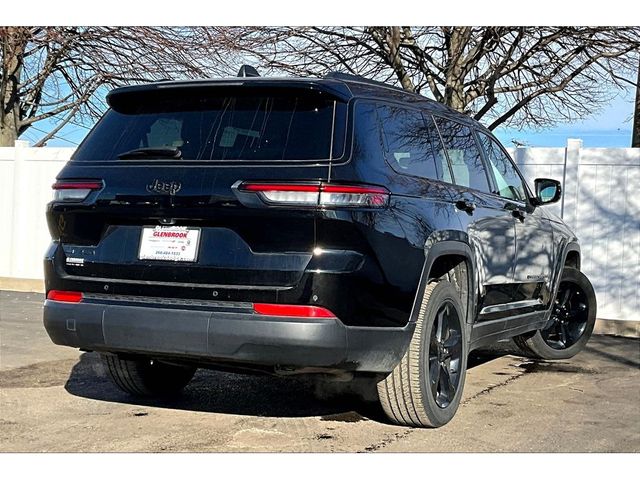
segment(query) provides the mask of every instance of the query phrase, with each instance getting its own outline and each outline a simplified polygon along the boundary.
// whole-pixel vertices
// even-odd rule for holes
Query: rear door
[[[299,282],[316,244],[316,212],[297,208],[269,208],[265,205],[248,205],[237,196],[237,185],[243,181],[276,181],[316,182],[328,180],[330,160],[343,156],[345,106],[330,95],[314,89],[284,89],[220,87],[198,88],[191,87],[135,92],[110,97],[111,108],[88,136],[58,177],[60,185],[81,181],[96,181],[101,184],[80,201],[57,201],[49,205],[48,221],[53,237],[61,241],[63,252],[59,266],[67,276],[137,284],[196,286],[282,287],[294,286]]]
[[[481,318],[498,318],[505,315],[494,306],[510,302],[510,290],[513,282],[516,257],[515,230],[514,219],[510,211],[506,209],[504,203],[491,194],[489,179],[481,153],[472,130],[469,126],[440,117],[435,117],[451,167],[449,180],[455,184],[453,200],[459,211],[458,216],[469,237],[469,241],[474,252],[478,272],[481,298],[480,310]]]

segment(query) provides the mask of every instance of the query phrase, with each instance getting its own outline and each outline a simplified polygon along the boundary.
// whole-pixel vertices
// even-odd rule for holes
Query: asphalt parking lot
[[[313,381],[307,378],[279,378],[228,374],[200,370],[181,398],[163,402],[143,402],[123,394],[108,382],[97,355],[51,344],[41,324],[42,294],[0,292],[0,452],[132,452],[201,452],[460,452],[640,452],[640,340],[620,337],[596,335],[581,354],[568,361],[535,362],[519,356],[509,343],[470,357],[464,399],[452,423],[437,430],[413,429],[389,425],[378,409],[346,395],[319,401]]]

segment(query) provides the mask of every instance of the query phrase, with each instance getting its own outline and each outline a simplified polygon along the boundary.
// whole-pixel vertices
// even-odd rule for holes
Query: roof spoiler
[[[151,83],[119,87],[112,90],[107,94],[106,99],[108,105],[117,111],[124,111],[137,105],[142,101],[158,102],[158,95],[173,97],[180,93],[198,92],[197,95],[208,95],[204,90],[217,89],[255,88],[268,89],[298,89],[302,91],[322,93],[344,102],[348,102],[354,96],[346,83],[338,82],[327,82],[321,79],[272,79],[265,77],[244,80],[238,77],[221,79],[180,81],[163,83]]]

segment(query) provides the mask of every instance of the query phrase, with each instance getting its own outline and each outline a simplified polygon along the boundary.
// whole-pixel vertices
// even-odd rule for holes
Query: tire
[[[561,279],[551,316],[546,326],[540,330],[515,337],[514,341],[526,356],[539,359],[552,360],[567,359],[573,357],[583,349],[591,337],[595,324],[597,307],[595,293],[591,284],[587,277],[577,269],[565,267]],[[568,331],[575,331],[571,338],[568,334]],[[569,290],[569,299],[564,298]],[[560,340],[564,334],[565,341]],[[565,308],[568,301],[569,308]]]
[[[457,289],[448,281],[440,281],[429,284],[425,290],[412,339],[406,353],[393,371],[377,385],[378,395],[382,408],[391,421],[401,425],[419,427],[439,427],[449,422],[456,412],[460,402],[465,380],[468,349],[468,343],[461,301]],[[443,344],[450,342],[447,352],[441,351],[438,345],[438,335]],[[430,364],[439,377],[434,384],[430,375]],[[449,334],[444,338],[443,327],[449,323]],[[448,371],[446,366],[447,356],[450,353]],[[452,395],[450,387],[443,386],[455,384]],[[450,379],[451,383],[442,383],[446,377]]]
[[[196,371],[195,367],[180,366],[166,363],[144,357],[132,358],[125,358],[112,354],[102,354],[102,360],[107,372],[113,383],[120,389],[129,394],[140,397],[156,397],[177,395],[190,382]]]

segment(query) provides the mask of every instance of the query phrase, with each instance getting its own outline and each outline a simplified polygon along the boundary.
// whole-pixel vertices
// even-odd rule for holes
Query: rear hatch
[[[135,283],[188,286],[289,287],[298,284],[316,248],[316,210],[283,205],[274,208],[243,189],[242,185],[280,182],[313,185],[329,180],[331,162],[342,159],[345,149],[346,105],[337,93],[310,83],[272,85],[258,82],[238,82],[227,84],[169,84],[165,87],[131,88],[114,91],[108,98],[111,107],[90,133],[57,178],[56,199],[49,205],[48,220],[52,236],[61,244],[56,260],[59,271],[65,276]]]

